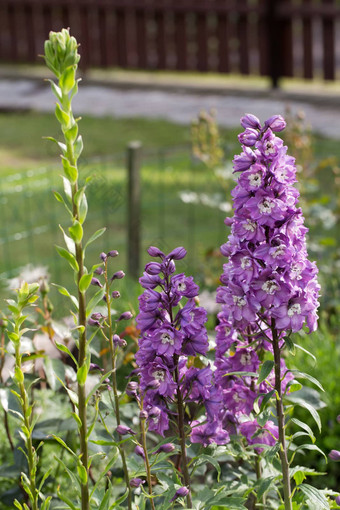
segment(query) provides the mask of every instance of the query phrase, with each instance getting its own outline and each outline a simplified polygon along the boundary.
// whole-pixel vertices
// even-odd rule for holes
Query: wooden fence
[[[281,76],[297,76],[309,79],[317,76],[329,80],[334,80],[339,62],[340,32],[340,5],[336,0],[0,0],[0,62],[38,62],[38,54],[43,53],[43,43],[49,31],[69,27],[81,44],[82,68],[115,66],[120,68],[208,71],[228,73],[254,74],[271,77],[274,87]]]

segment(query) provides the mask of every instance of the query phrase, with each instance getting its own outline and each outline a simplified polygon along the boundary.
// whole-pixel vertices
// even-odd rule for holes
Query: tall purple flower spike
[[[282,344],[286,336],[301,329],[305,323],[311,332],[316,330],[319,289],[316,264],[308,260],[305,237],[307,232],[301,210],[298,206],[299,191],[292,185],[296,182],[296,170],[294,158],[287,155],[287,148],[275,133],[283,130],[287,124],[279,114],[267,120],[262,127],[258,118],[249,113],[241,119],[241,124],[246,130],[238,136],[242,147],[242,153],[234,158],[234,172],[239,174],[237,184],[232,193],[233,199],[234,217],[226,219],[226,224],[232,228],[227,243],[221,247],[221,253],[229,259],[224,266],[221,281],[222,285],[217,291],[217,301],[222,304],[216,338],[216,379],[221,391],[224,407],[220,414],[224,428],[231,426],[235,430],[240,417],[251,413],[257,393],[267,393],[272,389],[265,381],[259,387],[256,383],[256,377],[246,376],[241,378],[233,376],[224,377],[226,373],[236,371],[255,372],[259,364],[259,357],[263,351],[272,351],[270,325],[274,324]],[[256,442],[250,438],[254,434],[264,443],[270,444],[271,438],[276,436],[275,427],[271,423],[260,431],[257,421],[246,421],[240,428],[250,443]],[[288,374],[282,383],[283,391],[292,375]],[[286,373],[286,366],[281,359],[281,373]],[[230,411],[232,411],[236,423],[230,423]],[[268,436],[269,429],[273,436]]]
[[[148,254],[161,260],[146,264],[144,274],[139,281],[145,290],[139,298],[139,313],[137,317],[137,325],[141,332],[136,360],[139,367],[140,383],[140,390],[144,397],[144,408],[148,414],[148,428],[162,435],[169,427],[169,419],[175,410],[173,404],[180,390],[184,403],[195,402],[206,406],[208,422],[216,421],[221,400],[214,387],[212,370],[208,365],[201,369],[188,365],[189,357],[205,356],[208,349],[208,338],[205,326],[207,319],[206,310],[195,303],[200,289],[192,278],[182,273],[176,274],[175,261],[185,258],[186,252],[181,246],[166,255],[156,247],[149,247]],[[226,443],[230,435],[216,424],[210,430],[209,440],[204,435],[193,434],[192,439],[203,443],[220,442]],[[218,435],[212,433],[218,430]]]

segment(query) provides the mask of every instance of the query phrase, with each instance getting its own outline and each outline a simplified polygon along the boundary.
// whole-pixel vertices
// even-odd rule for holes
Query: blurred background
[[[232,213],[230,191],[233,187],[232,158],[240,149],[237,139],[240,117],[249,112],[256,114],[262,121],[274,114],[283,114],[289,123],[284,136],[291,154],[297,158],[301,202],[309,229],[309,253],[319,264],[322,289],[320,331],[310,337],[302,334],[301,344],[317,357],[318,365],[302,352],[297,352],[293,361],[300,369],[317,375],[326,388],[326,394],[321,396],[312,391],[307,396],[320,408],[324,428],[317,444],[326,450],[340,449],[340,425],[335,419],[340,413],[340,395],[338,390],[340,346],[338,341],[340,302],[339,274],[340,200],[340,1],[329,0],[0,0],[0,300],[8,295],[8,288],[17,285],[17,275],[34,279],[49,274],[51,280],[69,286],[69,272],[53,247],[64,243],[58,225],[68,222],[61,207],[51,193],[62,189],[57,146],[41,138],[47,136],[60,137],[53,114],[54,99],[44,78],[51,77],[40,56],[49,31],[68,27],[80,44],[80,90],[75,102],[75,112],[83,117],[80,125],[85,147],[80,166],[83,178],[92,177],[88,187],[89,214],[87,224],[87,237],[104,225],[108,230],[88,252],[89,264],[97,261],[101,251],[118,249],[117,269],[125,269],[132,283],[123,288],[129,306],[136,307],[138,288],[134,283],[147,259],[146,248],[152,244],[167,252],[181,244],[189,250],[186,265],[180,269],[196,276],[205,294],[206,303],[214,310],[214,290],[218,284],[223,261],[218,250],[229,234],[223,219]],[[66,314],[66,302],[52,289],[56,317]],[[328,479],[321,482],[334,488],[340,479],[336,466],[330,464]],[[310,465],[325,470],[324,462],[311,452]]]

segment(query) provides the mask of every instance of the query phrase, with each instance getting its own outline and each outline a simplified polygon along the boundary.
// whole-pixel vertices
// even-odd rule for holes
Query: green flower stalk
[[[62,151],[61,157],[64,170],[64,188],[66,200],[59,194],[55,192],[56,199],[64,204],[70,215],[72,223],[68,230],[69,236],[63,230],[66,248],[57,247],[59,254],[66,259],[74,271],[77,288],[78,299],[73,301],[77,310],[78,348],[78,363],[77,370],[78,392],[78,414],[76,420],[79,428],[80,448],[78,471],[81,487],[81,510],[89,510],[90,502],[88,481],[89,475],[88,435],[87,419],[87,402],[85,390],[85,384],[90,364],[90,354],[86,339],[86,302],[85,293],[91,282],[93,272],[88,273],[84,266],[83,227],[87,212],[87,204],[85,192],[85,187],[79,187],[77,161],[83,149],[82,137],[78,133],[78,122],[73,115],[71,102],[78,89],[78,81],[75,77],[80,56],[77,50],[78,46],[75,38],[71,37],[68,30],[64,29],[60,33],[51,32],[49,38],[45,43],[45,62],[58,80],[58,85],[50,80],[52,90],[58,101],[56,105],[55,114],[60,124],[64,139],[64,143],[55,141]],[[93,235],[90,241],[99,236],[106,229],[102,229],[100,233]]]
[[[20,435],[24,441],[25,445],[25,449],[24,453],[26,457],[28,465],[28,472],[21,475],[21,484],[28,497],[30,504],[32,510],[39,510],[39,498],[43,500],[40,510],[48,510],[51,498],[45,499],[40,492],[42,484],[38,487],[36,477],[38,462],[39,461],[37,452],[33,445],[32,436],[34,425],[33,404],[30,404],[25,382],[24,374],[22,366],[21,339],[22,335],[30,330],[22,327],[24,322],[27,317],[23,314],[25,308],[33,304],[38,298],[37,292],[39,288],[39,283],[28,284],[25,282],[17,292],[17,300],[7,299],[8,307],[12,313],[12,317],[8,322],[7,334],[14,347],[15,353],[15,365],[14,380],[18,388],[18,392],[13,392],[16,396],[20,404],[21,412],[15,414],[20,418],[21,424],[21,428]],[[28,510],[28,506],[24,503],[23,507],[16,499],[13,505],[20,510]],[[43,481],[48,477],[47,473]]]

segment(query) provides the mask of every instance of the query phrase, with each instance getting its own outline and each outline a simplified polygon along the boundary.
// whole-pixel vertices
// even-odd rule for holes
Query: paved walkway
[[[230,90],[223,91],[186,89],[156,88],[139,87],[135,88],[122,84],[118,86],[102,84],[84,83],[74,102],[74,109],[77,114],[82,115],[87,114],[96,116],[137,117],[161,118],[186,125],[202,109],[216,108],[219,124],[228,127],[238,126],[240,117],[248,112],[255,113],[262,121],[274,114],[283,114],[288,104],[293,111],[304,110],[307,120],[315,131],[327,136],[340,139],[340,100],[335,96],[328,101],[315,101],[308,102],[303,96],[299,98],[286,96],[279,92],[276,96],[271,92],[254,93],[254,98],[250,92]],[[39,80],[17,79],[1,79],[0,84],[0,111],[17,109],[26,110],[53,111],[53,99],[48,83]]]

